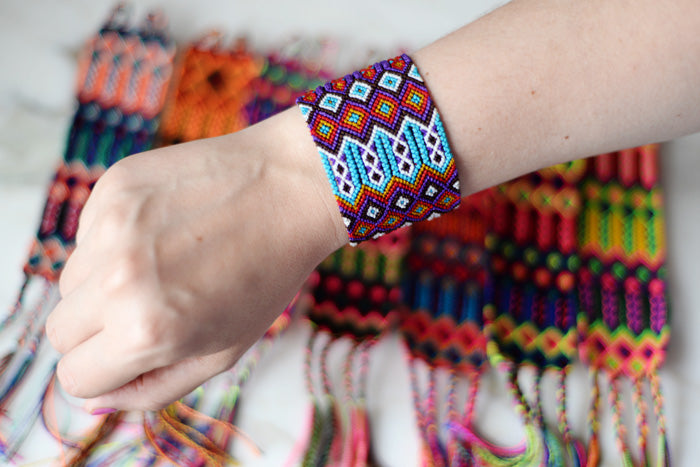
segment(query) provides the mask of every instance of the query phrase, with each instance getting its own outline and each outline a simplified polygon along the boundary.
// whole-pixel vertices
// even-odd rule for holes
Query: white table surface
[[[21,270],[43,206],[46,186],[63,150],[64,140],[73,110],[75,56],[84,40],[98,28],[113,2],[78,0],[2,0],[0,7],[0,306],[10,307],[22,280]],[[467,22],[501,3],[487,0],[409,0],[336,2],[319,0],[299,2],[272,1],[244,2],[217,0],[155,2],[150,0],[135,2],[137,13],[158,6],[167,13],[175,39],[182,45],[212,27],[236,35],[246,33],[254,47],[263,49],[274,46],[290,35],[332,36],[341,43],[339,65],[361,62],[367,48],[390,51],[416,48]],[[695,281],[700,278],[700,205],[700,136],[695,135],[663,145],[663,165],[666,190],[669,262],[673,311],[672,338],[667,364],[662,372],[669,436],[675,466],[698,466],[700,444],[696,440],[700,427],[700,316],[695,308],[700,304],[700,288]],[[280,466],[303,427],[308,402],[302,378],[303,348],[308,331],[302,322],[295,325],[260,363],[246,389],[239,426],[263,448],[264,455],[258,458],[240,450],[245,466]],[[401,467],[417,465],[417,435],[411,406],[407,370],[398,338],[390,337],[373,349],[368,388],[374,443],[380,465]],[[478,416],[485,433],[505,442],[517,440],[518,428],[499,376],[490,376],[483,386]],[[577,368],[570,383],[571,422],[579,432],[584,427],[587,403],[586,372]],[[31,465],[49,465],[58,448],[46,435],[36,430],[22,451],[24,462],[37,461]],[[605,465],[619,465],[611,434],[609,412],[602,414]],[[339,350],[331,354],[331,362],[341,363],[343,352]]]

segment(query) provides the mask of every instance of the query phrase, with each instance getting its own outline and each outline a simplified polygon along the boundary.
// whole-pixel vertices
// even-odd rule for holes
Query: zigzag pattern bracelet
[[[438,111],[414,63],[404,54],[329,82],[301,96],[297,101],[319,151],[349,234],[351,245],[379,236],[410,223],[432,218],[456,208],[460,202],[460,189],[456,167]]]

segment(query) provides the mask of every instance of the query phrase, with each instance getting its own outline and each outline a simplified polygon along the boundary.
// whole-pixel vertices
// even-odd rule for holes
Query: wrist
[[[348,243],[348,235],[325,169],[318,151],[309,132],[306,124],[298,108],[295,106],[280,114],[280,125],[286,147],[289,147],[289,157],[291,157],[291,163],[296,165],[305,180],[304,184],[308,191],[309,210],[315,215],[318,227],[317,232],[323,237],[326,253],[322,259],[329,254]]]
[[[285,207],[279,211],[281,223],[286,224],[289,230],[281,230],[284,234],[292,236],[294,241],[313,262],[312,267],[334,251],[348,243],[348,236],[320,157],[299,110],[293,107],[248,129],[255,142],[262,145],[263,157],[268,161],[266,175],[270,178],[266,184],[274,187],[269,201]]]

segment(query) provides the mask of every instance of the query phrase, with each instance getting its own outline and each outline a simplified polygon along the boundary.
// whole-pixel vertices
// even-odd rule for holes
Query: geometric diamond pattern
[[[602,320],[597,320],[590,325],[582,327],[582,340],[579,346],[581,360],[592,368],[605,371],[611,379],[623,375],[635,380],[641,378],[647,378],[654,372],[661,367],[665,359],[665,352],[670,336],[670,325],[665,325],[659,334],[648,328],[638,334],[623,325],[612,330]]]
[[[300,97],[297,102],[314,138],[347,228],[352,244],[387,233],[406,223],[414,223],[451,210],[459,205],[460,197],[456,168],[440,117],[416,68],[408,56],[402,55],[332,81]],[[398,191],[405,194],[397,197]]]
[[[512,361],[525,363],[535,364],[539,367],[544,368],[550,367],[563,368],[576,358],[578,341],[578,332],[575,326],[564,331],[555,327],[548,327],[540,330],[537,325],[528,321],[519,324],[509,315],[501,314],[491,323],[490,328],[497,339],[499,347]]]
[[[495,216],[494,225],[487,237],[488,247],[493,259],[494,279],[491,294],[491,336],[505,357],[517,365],[534,365],[540,368],[566,369],[576,356],[576,315],[578,311],[574,274],[578,269],[577,257],[576,224],[580,210],[580,203],[565,208],[558,200],[562,197],[571,198],[571,192],[576,192],[575,184],[585,175],[578,163],[575,170],[570,170],[563,165],[523,176],[493,189]]]

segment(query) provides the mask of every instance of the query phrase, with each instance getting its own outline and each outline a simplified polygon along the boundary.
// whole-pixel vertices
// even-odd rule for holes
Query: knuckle
[[[95,226],[100,236],[117,234],[121,237],[127,233],[133,228],[138,226],[147,197],[144,192],[131,185],[126,181],[119,181],[124,177],[114,176],[97,192],[99,196],[89,207],[96,213],[92,222]],[[106,177],[109,171],[102,176]]]
[[[123,292],[136,287],[143,280],[147,273],[147,268],[143,256],[137,252],[126,250],[119,254],[105,274],[102,285],[105,291],[110,292]]]
[[[119,161],[108,168],[95,185],[95,191],[105,196],[112,195],[126,190],[130,185],[133,180],[133,174],[132,172],[123,161]]]
[[[116,236],[122,237],[132,223],[134,209],[132,201],[129,195],[122,193],[106,201],[103,205],[97,222],[100,236],[111,238]]]
[[[165,320],[160,320],[151,313],[143,313],[132,321],[131,328],[129,332],[129,341],[134,352],[147,358],[158,366],[169,364],[169,359],[173,354],[168,326]]]

